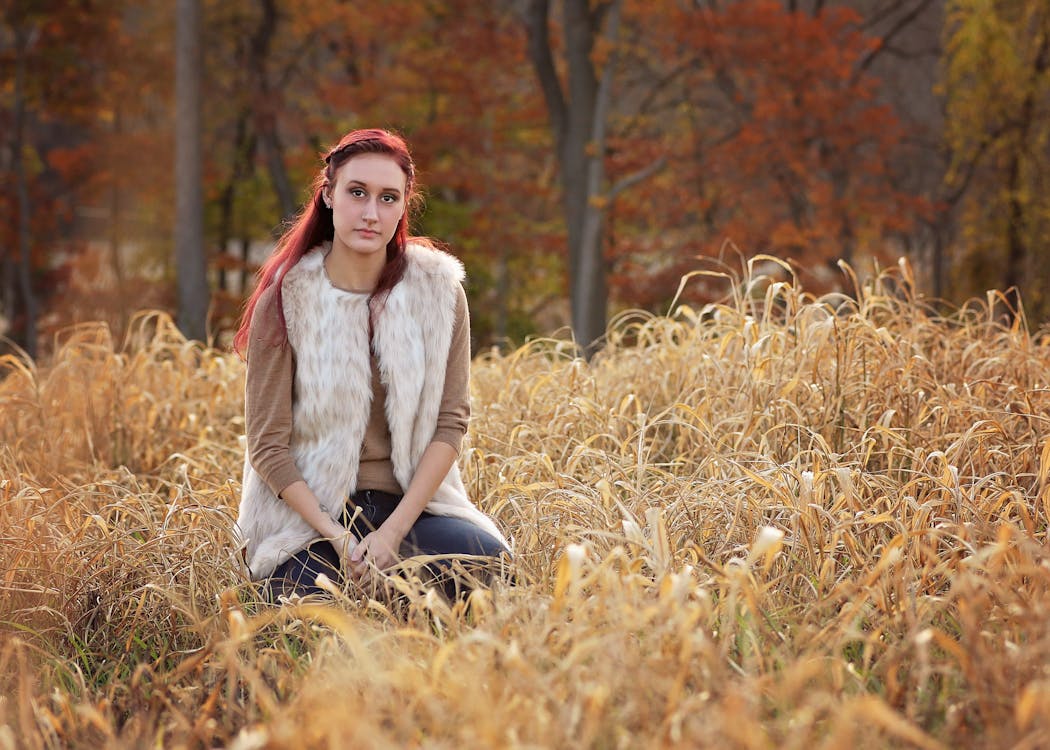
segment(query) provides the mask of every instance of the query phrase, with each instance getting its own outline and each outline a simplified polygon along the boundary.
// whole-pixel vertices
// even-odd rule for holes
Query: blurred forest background
[[[283,221],[296,213],[319,166],[319,154],[349,128],[377,126],[398,130],[410,140],[427,193],[415,230],[446,242],[466,262],[477,348],[571,324],[579,341],[599,336],[608,314],[629,306],[665,311],[684,273],[765,253],[789,259],[808,290],[852,290],[837,261],[864,271],[908,257],[923,294],[956,302],[990,288],[1019,288],[1030,321],[1039,324],[1050,311],[1046,241],[1050,231],[1050,2],[1039,0],[396,0],[365,3],[341,0],[1,0],[0,43],[0,333],[35,356],[49,350],[54,332],[72,322],[101,319],[122,331],[130,312],[147,306],[177,311],[184,331],[223,343],[237,320],[243,296]],[[687,296],[698,301],[724,292],[724,285],[698,277],[688,285]]]

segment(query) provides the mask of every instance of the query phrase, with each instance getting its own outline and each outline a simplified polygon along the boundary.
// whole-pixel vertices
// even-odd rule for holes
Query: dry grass
[[[662,318],[631,315],[614,324],[609,347],[590,364],[569,357],[564,343],[543,341],[476,360],[473,373],[475,416],[464,460],[468,485],[515,539],[518,586],[498,586],[451,610],[435,596],[412,595],[399,610],[350,598],[274,609],[262,606],[231,557],[229,534],[238,490],[243,370],[234,357],[185,343],[162,316],[137,320],[129,342],[117,347],[98,326],[68,332],[51,363],[37,370],[9,359],[0,402],[0,748],[68,746],[459,747],[1046,747],[1050,742],[1050,556],[1046,542],[1050,495],[1050,348],[1018,326],[1003,327],[977,302],[947,319],[908,299],[906,270],[877,280],[837,310],[790,284],[750,279],[724,304]]]

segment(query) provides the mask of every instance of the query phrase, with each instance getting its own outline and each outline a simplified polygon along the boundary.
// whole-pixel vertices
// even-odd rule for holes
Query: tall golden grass
[[[111,747],[628,747],[850,748],[859,747],[1047,747],[1050,743],[1050,582],[1047,519],[1050,508],[1050,347],[1017,323],[1005,326],[980,302],[941,317],[913,298],[906,268],[859,287],[854,300],[813,298],[793,283],[745,277],[722,304],[677,309],[672,317],[627,314],[611,326],[608,345],[591,363],[573,358],[567,344],[548,339],[475,359],[473,370],[474,419],[462,462],[472,494],[514,539],[516,585],[498,584],[451,608],[434,594],[410,594],[402,606],[353,596],[269,608],[245,580],[230,543],[241,461],[243,367],[234,356],[185,342],[164,315],[142,315],[120,345],[99,325],[66,331],[46,367],[7,358],[0,403],[0,748]]]

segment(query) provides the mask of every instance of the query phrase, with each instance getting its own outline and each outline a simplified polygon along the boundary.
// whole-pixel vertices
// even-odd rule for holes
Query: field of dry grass
[[[435,596],[412,595],[398,607],[353,596],[277,608],[262,605],[233,560],[230,534],[240,482],[243,368],[234,356],[184,342],[163,316],[142,316],[126,342],[114,342],[101,326],[66,331],[52,360],[39,368],[8,358],[0,388],[0,749],[68,747],[402,748],[547,747],[918,748],[1050,746],[1050,439],[1050,346],[1024,329],[997,324],[979,302],[945,319],[908,298],[906,269],[869,285],[837,310],[790,284],[750,279],[720,305],[680,310],[671,318],[627,315],[614,323],[609,347],[588,365],[556,341],[538,341],[506,354],[484,354],[473,365],[474,418],[462,461],[469,488],[515,540],[517,586],[499,585],[452,609]]]

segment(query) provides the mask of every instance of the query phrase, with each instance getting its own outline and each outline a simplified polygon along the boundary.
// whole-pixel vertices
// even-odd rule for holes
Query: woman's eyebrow
[[[368,184],[360,180],[355,179],[351,179],[347,181],[347,185],[359,185],[363,187],[370,187]],[[384,188],[381,188],[382,191],[394,193],[400,195],[400,190],[396,188],[392,187],[388,187]]]

